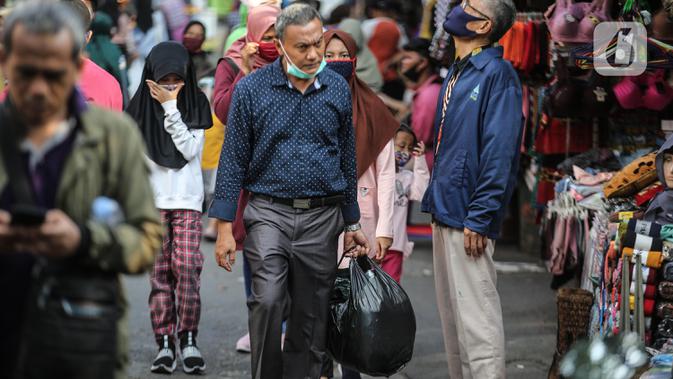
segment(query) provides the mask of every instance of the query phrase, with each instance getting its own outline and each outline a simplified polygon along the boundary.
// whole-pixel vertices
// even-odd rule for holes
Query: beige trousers
[[[433,224],[433,247],[435,283],[438,307],[442,325],[450,379],[501,379],[506,377],[505,352],[505,341],[500,300],[496,287],[497,276],[493,260],[495,241],[489,240],[486,253],[476,260],[465,253],[463,231]]]

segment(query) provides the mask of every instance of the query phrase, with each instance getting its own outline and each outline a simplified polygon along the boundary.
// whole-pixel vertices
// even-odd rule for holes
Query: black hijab
[[[187,161],[177,149],[170,135],[164,128],[164,111],[159,102],[152,98],[146,80],[158,81],[169,74],[175,74],[184,79],[185,84],[178,96],[177,105],[183,121],[189,129],[209,129],[212,125],[212,119],[210,107],[207,97],[199,89],[196,81],[194,69],[189,55],[185,47],[177,42],[162,42],[155,46],[147,57],[140,85],[134,96],[125,110],[138,124],[146,144],[149,157],[157,164],[168,168],[179,169],[186,165]]]

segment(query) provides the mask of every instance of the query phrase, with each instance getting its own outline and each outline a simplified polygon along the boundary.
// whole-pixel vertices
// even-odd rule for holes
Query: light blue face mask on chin
[[[288,56],[286,52],[282,43],[279,43],[283,51],[284,55],[288,62],[287,69],[287,74],[303,80],[309,80],[314,78],[323,71],[327,64],[323,56],[323,58],[317,71],[313,74],[309,74],[298,68],[291,60]]]

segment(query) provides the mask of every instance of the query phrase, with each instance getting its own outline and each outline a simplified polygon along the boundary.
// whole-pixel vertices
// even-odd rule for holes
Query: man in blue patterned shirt
[[[345,230],[345,247],[350,256],[366,255],[369,246],[358,222],[360,216],[356,196],[356,162],[350,91],[347,82],[337,74],[325,69],[323,32],[319,14],[310,6],[298,4],[285,8],[276,22],[276,46],[282,57],[275,62],[245,77],[236,86],[229,111],[227,133],[219,164],[215,198],[209,215],[218,219],[218,236],[215,253],[218,264],[230,272],[235,259],[235,242],[231,231],[240,190],[244,188],[253,194],[243,219],[247,231],[244,252],[250,264],[253,278],[251,295],[248,299],[253,379],[300,378],[319,378],[325,351],[328,303],[336,272],[338,237]],[[287,325],[284,352],[281,352],[281,323],[287,316]]]

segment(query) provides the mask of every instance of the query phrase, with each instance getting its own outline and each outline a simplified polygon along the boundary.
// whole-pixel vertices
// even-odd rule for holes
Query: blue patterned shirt
[[[346,198],[341,207],[345,223],[359,222],[360,214],[356,196],[357,181],[354,132],[352,122],[352,103],[349,86],[341,76],[327,69],[320,73],[313,84],[303,94],[291,85],[279,59],[245,77],[235,87],[229,112],[227,130],[218,168],[215,197],[209,213],[211,217],[229,221],[234,221],[239,193],[242,187],[253,193],[287,199],[308,198],[342,195]]]

